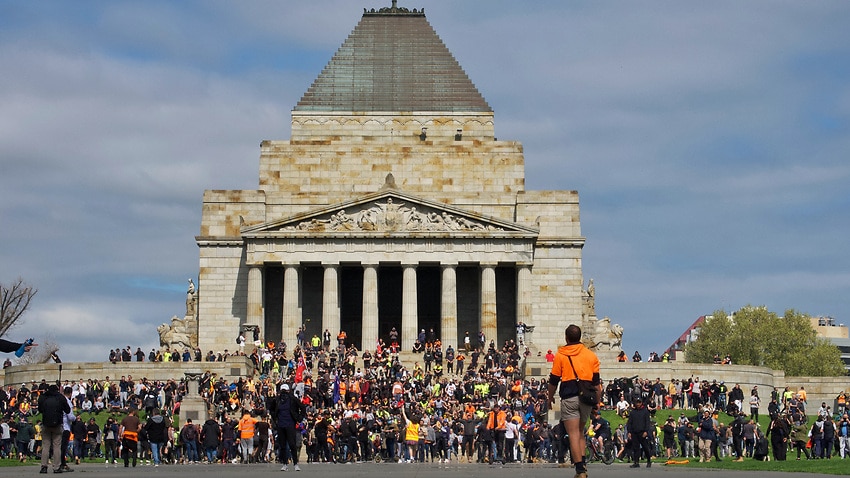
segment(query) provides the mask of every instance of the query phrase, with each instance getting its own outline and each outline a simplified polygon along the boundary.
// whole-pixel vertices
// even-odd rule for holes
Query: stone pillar
[[[532,280],[531,265],[519,264],[517,270],[517,323],[521,322],[527,325],[535,325],[529,323],[532,319]],[[530,338],[527,333],[524,338],[524,345],[530,345]]]
[[[338,265],[334,264],[324,264],[323,293],[322,322],[323,333],[326,328],[331,334],[331,346],[335,347],[337,343],[336,338],[341,329],[338,290]]]
[[[259,327],[259,335],[261,339],[265,338],[264,330],[263,309],[263,285],[262,268],[259,266],[250,266],[248,272],[248,284],[247,311],[245,324]],[[252,332],[246,333],[246,342],[250,344],[253,343]]]
[[[496,284],[495,264],[491,264],[481,263],[481,302],[480,329],[484,332],[487,343],[484,344],[485,349],[492,339],[498,348],[499,341],[497,335]]]
[[[194,423],[203,424],[209,417],[208,408],[206,402],[198,393],[202,374],[201,370],[193,370],[191,371],[185,371],[184,374],[188,381],[186,395],[182,398],[180,408],[180,417],[181,423],[188,419],[192,419]]]
[[[362,317],[362,337],[361,350],[374,350],[377,344],[379,328],[378,287],[377,265],[369,264],[364,265],[363,280]]]
[[[441,338],[444,350],[451,344],[457,351],[459,344],[457,342],[458,338],[457,319],[457,294],[456,265],[443,264],[442,269],[441,292]]]
[[[298,328],[301,324],[301,319],[299,311],[299,266],[296,264],[286,264],[284,271],[283,296],[283,318],[281,338],[286,342],[289,351],[297,343],[296,334]]]
[[[407,352],[411,351],[418,334],[418,317],[417,294],[417,282],[416,265],[411,264],[403,265],[402,314],[401,339],[401,345],[402,351]]]

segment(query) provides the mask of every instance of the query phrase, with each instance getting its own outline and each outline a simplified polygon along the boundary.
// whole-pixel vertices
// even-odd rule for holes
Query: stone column
[[[331,333],[331,346],[335,347],[337,343],[336,337],[341,329],[338,290],[338,265],[334,264],[324,264],[323,293],[322,322],[322,332],[326,329]]]
[[[457,319],[457,294],[456,265],[443,264],[442,269],[441,292],[441,338],[444,350],[451,344],[457,351],[459,344],[457,342],[458,338]]]
[[[481,305],[480,328],[485,334],[487,343],[484,344],[485,349],[492,339],[498,348],[499,341],[497,335],[496,285],[495,264],[481,263]]]
[[[251,325],[259,327],[259,335],[263,340],[265,337],[264,331],[263,308],[263,283],[262,268],[259,266],[250,266],[248,272],[248,284],[247,311],[245,325]],[[254,341],[251,332],[246,333],[246,342],[250,344]]]
[[[374,350],[376,346],[378,337],[379,327],[378,288],[378,284],[377,265],[369,264],[364,265],[362,309],[362,337],[361,350]]]
[[[416,265],[410,264],[402,265],[403,269],[402,313],[401,340],[402,351],[408,352],[412,349],[418,334],[417,282]]]
[[[297,342],[296,333],[298,328],[301,324],[301,319],[299,311],[299,266],[296,264],[286,264],[284,271],[283,296],[283,320],[281,337],[286,343],[290,351]]]
[[[531,265],[519,264],[517,267],[517,323],[521,322],[527,325],[534,325],[529,323],[532,319],[532,289],[531,291],[532,280]],[[529,346],[530,338],[527,333],[524,338],[524,344]]]

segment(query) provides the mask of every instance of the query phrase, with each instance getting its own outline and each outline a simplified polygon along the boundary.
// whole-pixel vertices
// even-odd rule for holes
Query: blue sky
[[[780,312],[789,308],[850,324],[850,187],[850,2],[759,1],[535,2],[423,0],[399,5],[426,9],[427,18],[496,112],[496,136],[524,143],[527,189],[579,190],[581,202],[585,279],[595,278],[598,314],[623,325],[625,351],[660,352],[700,315],[754,304]],[[183,312],[186,279],[197,276],[201,197],[204,189],[257,189],[260,140],[289,138],[290,111],[359,20],[364,8],[388,6],[390,2],[166,1],[0,2],[0,281],[7,284],[20,276],[40,289],[23,325],[9,333],[12,338],[53,336],[65,360],[104,360],[110,348],[129,345],[148,350],[159,342],[154,327]]]

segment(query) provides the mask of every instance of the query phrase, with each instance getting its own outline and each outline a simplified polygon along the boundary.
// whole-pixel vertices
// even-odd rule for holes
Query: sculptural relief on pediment
[[[328,217],[314,218],[285,226],[283,230],[315,232],[464,232],[487,231],[504,231],[501,227],[472,220],[462,216],[421,206],[418,210],[416,205],[394,202],[392,197],[388,197],[384,202],[375,202],[370,206],[351,213],[342,208]]]

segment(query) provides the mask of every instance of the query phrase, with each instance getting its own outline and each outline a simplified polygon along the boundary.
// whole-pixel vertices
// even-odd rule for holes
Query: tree
[[[845,374],[838,348],[825,339],[819,338],[810,323],[809,316],[793,310],[787,310],[781,317],[763,307],[746,306],[730,316],[723,310],[716,311],[702,323],[697,339],[686,345],[685,350],[686,361],[694,363],[711,363],[715,354],[722,356],[729,354],[735,364],[763,366],[783,371],[789,376],[836,376]]]
[[[32,299],[37,294],[37,289],[26,283],[19,277],[13,284],[7,285],[0,283],[0,337],[4,336],[8,330],[17,325],[22,316],[28,308]]]

